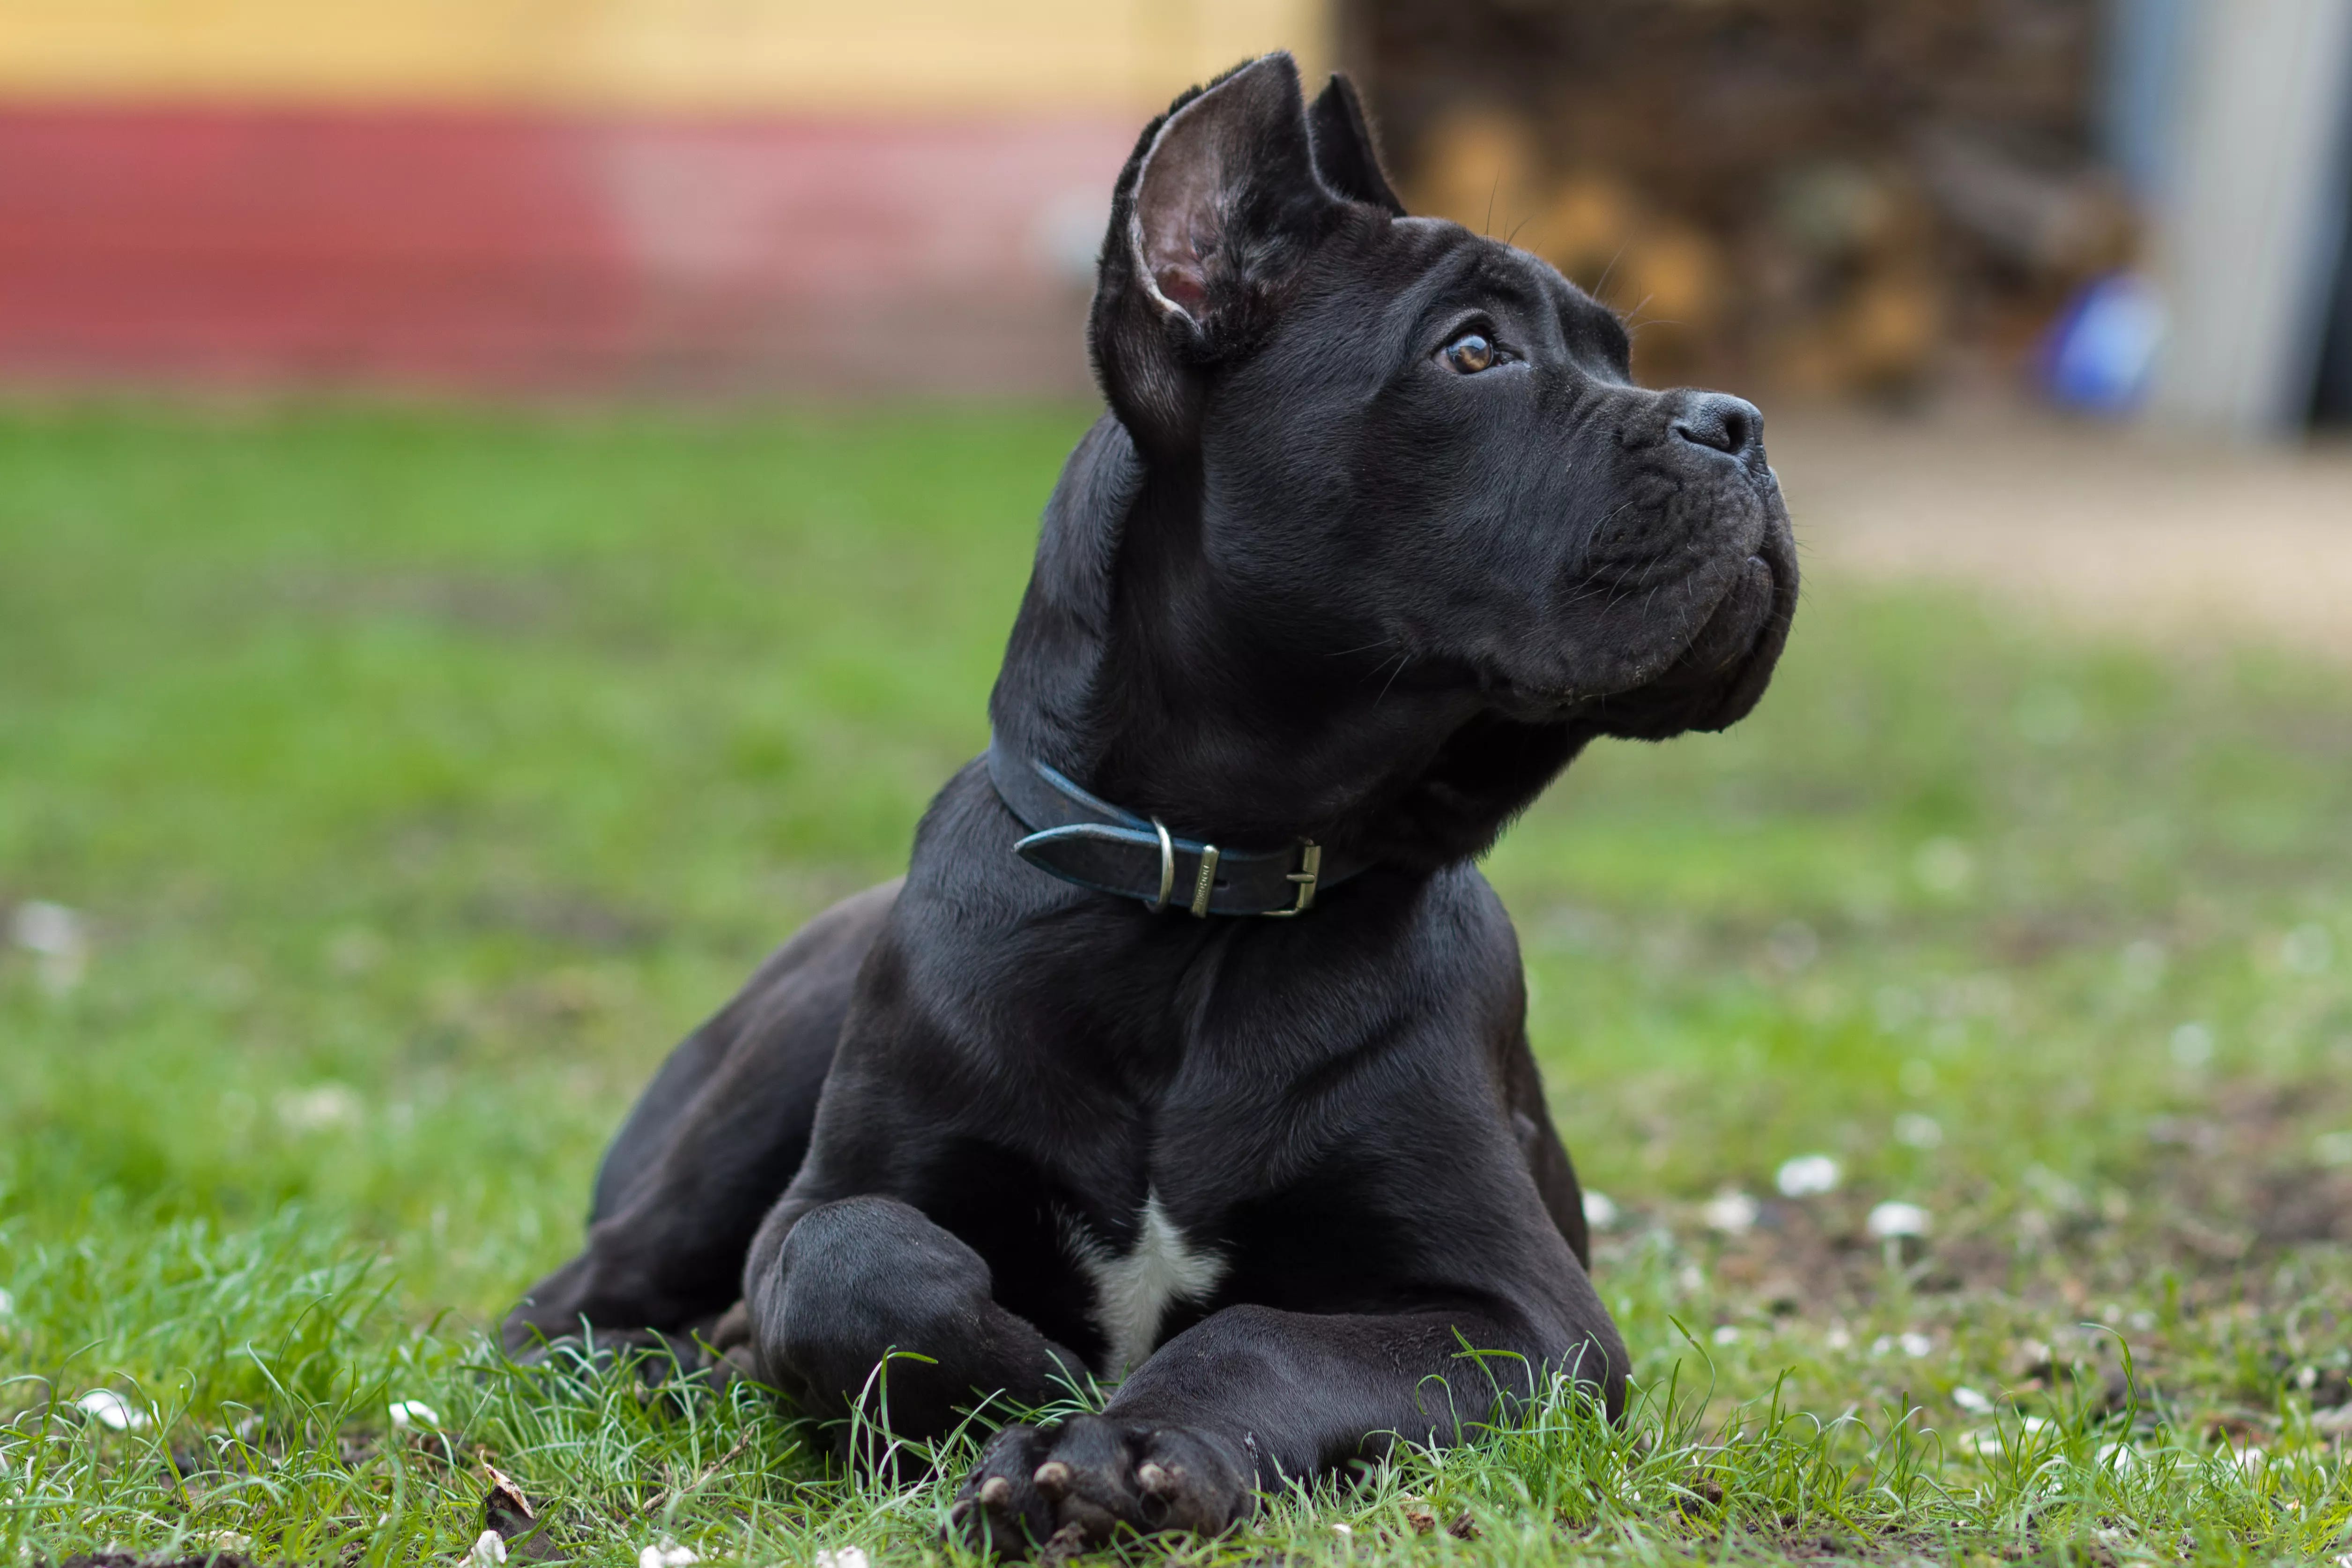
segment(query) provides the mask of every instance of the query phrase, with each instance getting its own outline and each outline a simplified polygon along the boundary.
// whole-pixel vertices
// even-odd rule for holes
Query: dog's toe
[[[1223,1440],[1202,1432],[1180,1427],[1151,1430],[1138,1444],[1142,1457],[1135,1474],[1146,1528],[1215,1535],[1229,1530],[1248,1513],[1253,1501],[1253,1479],[1243,1455]]]
[[[1056,1525],[1053,1506],[1039,1489],[1034,1479],[1051,1438],[1034,1426],[1013,1426],[996,1434],[950,1508],[948,1531],[973,1549],[1003,1558],[1022,1559],[1046,1544]]]

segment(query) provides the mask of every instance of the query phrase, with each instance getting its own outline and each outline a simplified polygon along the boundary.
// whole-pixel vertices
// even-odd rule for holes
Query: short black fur
[[[948,782],[919,825],[908,877],[820,916],[664,1067],[607,1155],[583,1253],[532,1289],[506,1329],[518,1352],[566,1334],[712,1342],[819,1416],[842,1416],[891,1349],[888,1419],[902,1435],[937,1436],[985,1394],[1043,1403],[1081,1373],[1123,1377],[1102,1416],[1002,1431],[960,1495],[957,1529],[1005,1552],[1099,1543],[1124,1529],[1226,1529],[1268,1488],[1370,1455],[1394,1434],[1443,1442],[1549,1371],[1580,1378],[1612,1413],[1622,1404],[1626,1352],[1588,1279],[1582,1201],[1526,1039],[1520,960],[1507,913],[1471,862],[1590,740],[1725,727],[1758,700],[1787,635],[1798,585],[1792,544],[1754,409],[1733,397],[1633,385],[1621,324],[1538,259],[1451,224],[1402,217],[1350,89],[1337,79],[1309,110],[1287,57],[1267,56],[1182,99],[1146,132],[1118,184],[1089,334],[1108,410],[1076,447],[1055,489],[989,712],[1002,742],[1176,830],[1257,849],[1313,838],[1373,862],[1300,919],[1200,919],[1070,887],[1013,856],[1021,832],[976,763]]]

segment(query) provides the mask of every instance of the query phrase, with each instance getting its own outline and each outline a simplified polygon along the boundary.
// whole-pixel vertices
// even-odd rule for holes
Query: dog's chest
[[[1156,1193],[1150,1193],[1139,1214],[1135,1241],[1126,1251],[1115,1251],[1081,1221],[1066,1217],[1063,1227],[1065,1246],[1091,1287],[1095,1298],[1091,1316],[1108,1343],[1105,1372],[1118,1376],[1140,1365],[1159,1342],[1160,1327],[1172,1305],[1205,1300],[1227,1272],[1228,1261],[1218,1252],[1194,1245],[1169,1217]]]

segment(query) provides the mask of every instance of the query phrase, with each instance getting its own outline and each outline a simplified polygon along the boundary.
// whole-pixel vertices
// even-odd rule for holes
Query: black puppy
[[[1042,1404],[1082,1372],[1123,1379],[1102,1415],[999,1432],[956,1503],[959,1529],[1005,1552],[1101,1542],[1119,1528],[1225,1529],[1266,1489],[1335,1468],[1397,1436],[1436,1442],[1561,1373],[1621,1408],[1626,1352],[1588,1279],[1581,1198],[1525,1038],[1522,972],[1508,917],[1472,862],[1589,740],[1725,727],[1757,701],[1787,634],[1798,584],[1790,532],[1751,405],[1722,395],[1636,388],[1621,322],[1537,258],[1452,224],[1404,216],[1344,80],[1307,108],[1291,59],[1269,55],[1184,98],[1147,130],[1118,184],[1089,331],[1108,407],[1064,470],[991,705],[995,746],[947,784],[919,827],[908,876],[822,915],[671,1057],[620,1131],[599,1176],[586,1251],[538,1285],[507,1323],[509,1345],[593,1329],[714,1333],[811,1412],[841,1415],[889,1363],[887,1416],[900,1435],[934,1436],[989,1393]]]

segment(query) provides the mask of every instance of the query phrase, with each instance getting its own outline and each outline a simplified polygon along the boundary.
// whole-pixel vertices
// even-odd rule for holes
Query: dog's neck
[[[1478,854],[1574,755],[1589,734],[1576,725],[1514,723],[1495,713],[1472,682],[1409,669],[1400,650],[1302,646],[1297,626],[1312,623],[1314,605],[1248,603],[1220,581],[1202,550],[1202,489],[1181,464],[1146,465],[1117,420],[1105,416],[1077,446],[1048,505],[1034,568],[990,705],[999,739],[1129,810],[1236,845],[1273,847],[1307,837],[1398,868],[1424,872]]]

